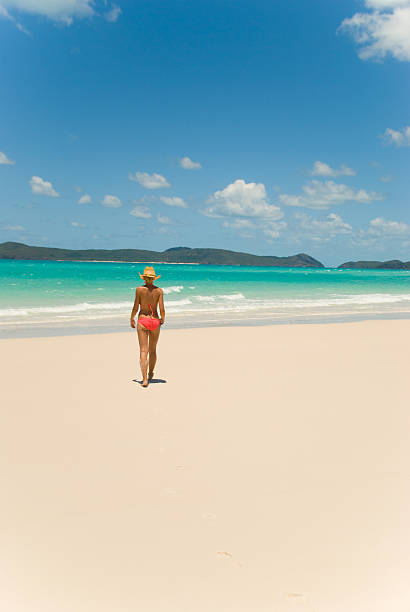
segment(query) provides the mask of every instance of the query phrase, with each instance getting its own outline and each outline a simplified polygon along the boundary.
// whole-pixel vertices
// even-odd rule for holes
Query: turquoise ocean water
[[[285,323],[338,321],[388,317],[395,318],[410,317],[410,271],[382,271],[192,265],[188,264],[154,264],[157,273],[162,275],[156,283],[164,289],[167,327]],[[31,261],[0,260],[0,330],[3,337],[127,330],[136,287],[142,283],[137,273],[144,269],[144,264],[127,263]]]

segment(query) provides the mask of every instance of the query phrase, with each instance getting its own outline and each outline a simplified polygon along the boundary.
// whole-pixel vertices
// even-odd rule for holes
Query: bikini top
[[[153,309],[151,303],[148,304],[151,311],[151,316],[155,316],[154,315]],[[150,316],[148,315],[141,315],[144,316]]]

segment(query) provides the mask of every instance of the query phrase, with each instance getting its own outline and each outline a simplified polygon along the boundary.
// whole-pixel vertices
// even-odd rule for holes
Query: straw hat
[[[139,273],[141,279],[145,279],[145,277],[154,278],[152,279],[157,280],[161,275],[156,276],[154,268],[152,266],[149,266],[145,267],[143,274]]]

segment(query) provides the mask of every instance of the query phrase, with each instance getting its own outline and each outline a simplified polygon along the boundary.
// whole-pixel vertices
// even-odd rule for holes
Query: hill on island
[[[338,268],[365,269],[379,269],[402,270],[410,270],[410,261],[405,262],[398,260],[391,260],[383,262],[379,261],[358,261],[354,262],[352,261],[341,264]]]
[[[161,252],[133,249],[102,250],[98,249],[75,250],[33,246],[15,242],[0,243],[0,259],[41,260],[82,261],[107,261],[153,263],[192,263],[214,265],[234,265],[323,268],[323,264],[309,255],[302,253],[296,255],[284,257],[270,256],[261,256],[221,249],[203,248],[174,247]]]

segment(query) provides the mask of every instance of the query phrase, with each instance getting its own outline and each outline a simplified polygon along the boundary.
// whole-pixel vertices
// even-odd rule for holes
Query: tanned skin
[[[135,317],[138,311],[138,318],[143,315],[146,316],[152,316],[149,304],[151,304],[155,318],[160,319],[160,326],[154,331],[148,330],[137,320],[137,331],[140,349],[140,365],[143,379],[142,386],[147,387],[148,381],[152,379],[154,374],[154,369],[157,359],[156,348],[159,337],[161,326],[165,321],[165,312],[163,296],[163,290],[153,284],[153,277],[143,277],[146,285],[137,287],[136,292],[135,299],[130,319],[130,324],[132,328],[136,328]],[[160,318],[157,311],[159,305]],[[147,374],[147,372],[149,364],[149,370]]]

